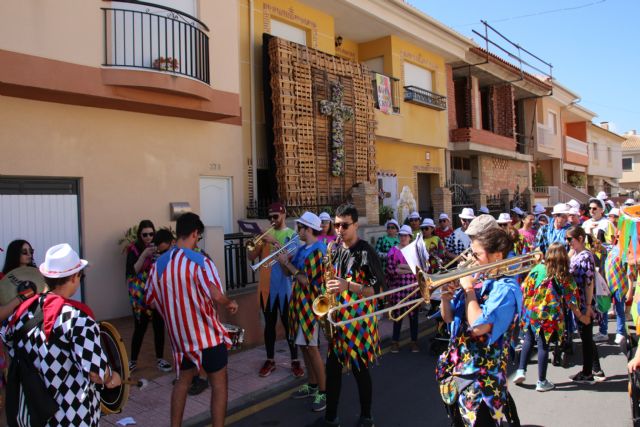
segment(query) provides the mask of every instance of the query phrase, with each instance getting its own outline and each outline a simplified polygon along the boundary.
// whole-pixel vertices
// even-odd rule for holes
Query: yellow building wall
[[[359,47],[358,43],[354,42],[354,41],[343,38],[341,46],[335,46],[335,55],[355,62],[359,62]]]

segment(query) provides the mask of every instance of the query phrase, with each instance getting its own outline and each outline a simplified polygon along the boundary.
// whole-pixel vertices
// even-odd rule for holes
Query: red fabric
[[[442,240],[449,237],[453,232],[454,230],[450,227],[446,229],[448,230],[443,230],[438,227],[435,230],[435,235],[436,235]]]

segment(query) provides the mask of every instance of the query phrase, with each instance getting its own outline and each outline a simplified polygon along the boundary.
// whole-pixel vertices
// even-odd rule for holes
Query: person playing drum
[[[78,289],[88,262],[79,258],[77,254],[67,243],[52,246],[47,252],[44,263],[40,265],[40,271],[45,278],[50,291],[30,297],[20,305],[0,332],[12,358],[21,350],[25,356],[40,372],[44,384],[59,408],[50,418],[46,418],[37,406],[41,402],[29,401],[31,396],[24,393],[22,387],[14,381],[8,384],[8,398],[15,396],[17,405],[7,405],[7,416],[11,425],[29,418],[29,425],[34,418],[42,417],[48,426],[98,426],[100,417],[100,390],[96,383],[111,388],[121,385],[121,379],[117,372],[112,372],[101,346],[99,328],[89,307],[70,299]]]

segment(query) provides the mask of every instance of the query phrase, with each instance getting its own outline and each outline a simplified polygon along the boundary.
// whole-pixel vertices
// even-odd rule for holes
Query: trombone
[[[457,266],[457,269],[461,269],[469,267],[473,261],[473,258],[471,257],[472,251],[471,247],[468,247],[462,252],[441,268],[446,272],[452,265],[461,260],[463,261]]]
[[[418,280],[414,283],[336,306],[330,309],[327,318],[332,325],[336,327],[386,313],[389,313],[389,318],[393,321],[401,320],[412,311],[419,307],[424,303],[429,303],[432,292],[444,285],[464,277],[478,273],[485,273],[487,279],[496,278],[502,276],[515,276],[529,271],[543,259],[542,252],[537,251],[530,253],[510,258],[483,265],[456,270],[448,273],[429,275],[418,268],[416,275]],[[347,320],[337,322],[333,320],[333,312],[358,305],[364,302],[399,292],[405,291],[413,288],[410,293],[395,305]],[[409,308],[401,315],[396,317],[391,314],[394,310],[398,310],[405,307]],[[413,298],[417,293],[421,293],[419,297]]]
[[[274,251],[262,260],[250,266],[253,271],[257,271],[260,267],[270,267],[278,262],[276,257],[281,253],[285,251],[289,255],[293,253],[298,248],[299,238],[297,234],[289,240],[286,244]]]
[[[275,225],[272,224],[265,232],[248,240],[245,244],[246,249],[252,252],[259,246],[263,244],[262,240],[267,233],[273,229],[274,229]]]

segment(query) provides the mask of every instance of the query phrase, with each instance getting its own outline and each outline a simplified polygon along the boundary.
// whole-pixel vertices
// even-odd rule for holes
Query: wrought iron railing
[[[380,99],[384,92],[379,92],[378,82],[376,76],[379,75],[388,78],[390,83],[390,88],[389,86],[390,93],[388,94],[390,97],[389,101],[392,107],[393,113],[400,113],[400,80],[397,78],[374,72],[371,72],[372,76],[373,96],[374,94],[375,108],[377,109],[381,109],[380,104]],[[382,90],[386,92],[386,88]],[[386,79],[382,79],[383,81]]]
[[[243,288],[250,284],[256,283],[256,274],[251,268],[247,256],[247,251],[245,245],[246,241],[254,236],[242,233],[224,234],[225,275],[226,277],[226,290],[235,290]]]
[[[208,27],[198,19],[174,9],[146,2],[129,0],[121,0],[118,2],[128,4],[130,8],[103,8],[104,42],[104,66],[146,69],[173,73],[190,77],[208,84],[210,83],[209,48]]]
[[[405,92],[404,102],[410,102],[425,106],[439,110],[445,110],[447,107],[447,100],[446,96],[440,95],[431,91],[414,86],[404,86]]]

